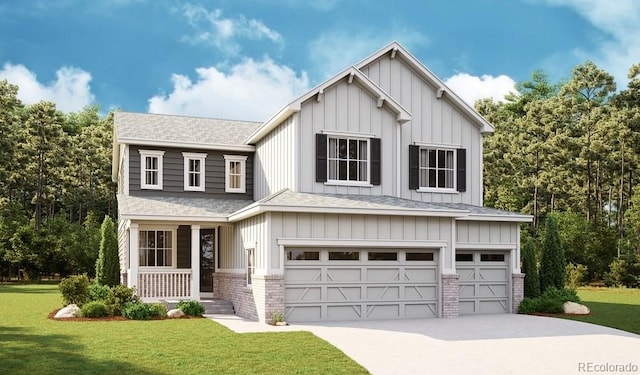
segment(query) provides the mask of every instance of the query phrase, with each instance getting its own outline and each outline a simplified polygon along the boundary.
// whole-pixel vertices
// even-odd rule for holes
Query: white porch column
[[[127,287],[132,288],[138,288],[138,276],[140,255],[139,254],[139,226],[135,223],[131,223],[129,226],[129,254],[130,266],[129,273],[127,279]]]
[[[200,225],[191,225],[191,272],[192,276],[191,285],[191,299],[198,300],[200,299]]]

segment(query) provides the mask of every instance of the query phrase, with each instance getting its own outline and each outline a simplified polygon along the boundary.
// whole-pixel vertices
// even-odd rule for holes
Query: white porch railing
[[[160,269],[148,270],[140,269],[138,275],[138,280],[137,293],[140,298],[147,299],[189,299],[191,296],[191,290],[192,274],[190,269]]]

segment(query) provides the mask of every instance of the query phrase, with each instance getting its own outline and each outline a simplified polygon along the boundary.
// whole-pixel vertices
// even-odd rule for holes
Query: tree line
[[[0,84],[0,278],[22,277],[36,279],[43,275],[56,274],[63,276],[76,273],[94,274],[100,241],[100,226],[105,216],[115,217],[116,210],[115,185],[111,180],[111,157],[113,122],[112,114],[101,115],[97,106],[88,107],[79,112],[65,114],[57,110],[54,103],[44,101],[27,106],[17,98],[18,87],[3,80]]]
[[[476,103],[476,109],[495,126],[495,133],[486,137],[484,147],[484,181],[485,205],[533,215],[533,221],[523,233],[536,239],[547,216],[552,215],[557,219],[562,245],[569,263],[585,265],[588,280],[604,280],[610,271],[610,264],[620,257],[632,264],[638,264],[637,256],[640,248],[640,175],[637,171],[640,163],[640,64],[633,65],[629,71],[627,88],[618,91],[613,76],[588,61],[575,67],[568,79],[553,84],[543,71],[534,71],[530,79],[516,85],[517,92],[506,95],[504,101],[481,100]]]

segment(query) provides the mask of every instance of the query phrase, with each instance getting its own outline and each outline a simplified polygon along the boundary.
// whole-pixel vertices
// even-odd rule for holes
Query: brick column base
[[[455,274],[441,274],[442,286],[442,313],[441,317],[446,318],[451,318],[458,317],[459,313],[459,275]]]
[[[518,313],[518,309],[520,304],[524,297],[524,282],[525,274],[521,273],[513,273],[512,276],[512,313]]]
[[[284,275],[253,275],[253,284],[254,298],[258,316],[258,320],[261,322],[270,322],[272,314],[276,312],[284,314]]]
[[[246,274],[225,273],[217,272],[213,274],[213,282],[214,298],[218,298],[232,302],[236,315],[253,320],[258,320],[258,316],[252,288],[246,286]]]

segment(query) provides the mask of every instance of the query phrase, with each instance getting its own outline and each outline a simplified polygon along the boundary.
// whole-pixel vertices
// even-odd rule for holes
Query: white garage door
[[[287,248],[285,252],[285,319],[292,322],[312,321],[414,318],[434,317],[438,316],[438,275],[436,251],[423,249],[351,249]]]
[[[459,314],[502,313],[509,312],[508,304],[509,296],[509,286],[508,279],[509,273],[507,253],[503,252],[465,252],[461,251],[456,253],[456,267],[459,278],[460,293],[459,298]]]

